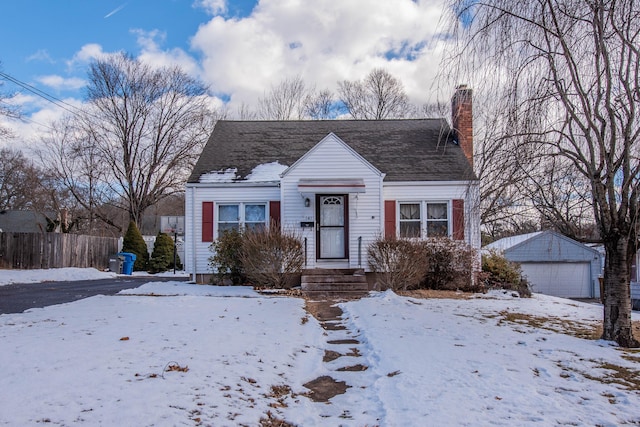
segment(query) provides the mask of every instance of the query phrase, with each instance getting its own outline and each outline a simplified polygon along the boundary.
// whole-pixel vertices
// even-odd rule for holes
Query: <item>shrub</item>
[[[477,254],[477,251],[469,245],[461,241],[452,240],[448,238],[433,238],[421,242],[425,253],[427,268],[421,287],[432,289],[445,290],[458,290],[472,292],[480,292],[484,291],[483,283],[475,280],[474,273],[474,266]]]
[[[291,287],[293,278],[302,271],[304,263],[304,254],[301,241],[298,235],[292,231],[282,230],[273,222],[269,228],[261,228],[244,231],[242,238],[242,252],[240,256],[245,275],[255,287],[264,288],[270,288],[275,287],[280,288]]]
[[[131,221],[125,234],[123,240],[122,252],[128,252],[136,255],[136,259],[134,263],[134,271],[146,271],[148,266],[149,256],[147,246],[135,222]]]
[[[400,239],[393,237],[380,237],[368,246],[368,260],[370,268],[376,275],[377,280],[383,289],[401,290],[405,290],[417,287],[424,278],[427,270],[426,258],[423,245],[418,242],[406,239]]]
[[[482,264],[483,280],[487,289],[505,289],[517,291],[521,297],[531,297],[531,292],[528,281],[523,277],[520,265],[514,262],[509,261],[502,255],[494,251],[490,251],[482,255]]]
[[[242,243],[242,236],[241,232],[235,229],[230,229],[224,231],[220,237],[210,245],[210,250],[214,253],[209,259],[209,264],[216,273],[212,277],[212,283],[223,284],[229,280],[233,285],[237,285],[245,283],[245,278],[244,271],[241,259]]]
[[[152,254],[149,263],[149,271],[152,273],[157,273],[166,271],[173,268],[174,260],[174,241],[168,234],[159,232],[156,237]],[[181,269],[182,267],[178,254],[176,252],[176,268]]]

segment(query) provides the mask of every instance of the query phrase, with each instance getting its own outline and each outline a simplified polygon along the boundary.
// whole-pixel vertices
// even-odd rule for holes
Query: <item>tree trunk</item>
[[[633,336],[631,316],[630,281],[630,260],[629,243],[627,238],[619,236],[614,239],[605,239],[605,247],[606,255],[604,271],[604,318],[602,339],[617,342],[620,346],[628,348],[640,346],[640,344]]]

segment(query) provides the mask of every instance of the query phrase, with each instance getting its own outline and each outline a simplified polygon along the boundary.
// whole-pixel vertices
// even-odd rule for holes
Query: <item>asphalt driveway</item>
[[[124,289],[136,288],[149,281],[187,281],[188,277],[152,277],[130,276],[120,276],[112,279],[53,282],[22,284],[13,284],[0,286],[0,314],[13,313],[20,313],[27,309],[43,307],[75,301],[96,295],[113,295]]]

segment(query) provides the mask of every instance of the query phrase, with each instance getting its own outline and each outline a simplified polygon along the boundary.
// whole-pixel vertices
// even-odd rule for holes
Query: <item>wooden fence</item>
[[[24,233],[0,232],[0,268],[7,269],[38,269],[71,267],[105,269],[109,268],[109,256],[118,252],[118,239],[114,238],[60,233]]]

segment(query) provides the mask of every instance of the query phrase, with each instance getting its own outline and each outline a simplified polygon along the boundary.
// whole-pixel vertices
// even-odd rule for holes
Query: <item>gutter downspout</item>
[[[191,229],[191,233],[192,259],[192,281],[197,284],[197,261],[196,250],[195,227],[195,220],[192,220]],[[195,216],[195,188],[192,187],[190,192],[191,200],[191,218],[193,219]]]

